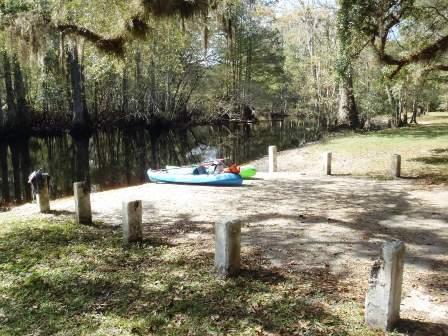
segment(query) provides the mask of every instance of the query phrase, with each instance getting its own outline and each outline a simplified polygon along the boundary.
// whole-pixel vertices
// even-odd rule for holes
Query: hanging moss
[[[73,24],[57,24],[56,27],[61,32],[75,34],[83,37],[94,44],[102,51],[120,56],[124,56],[125,46],[126,42],[133,39],[144,38],[149,33],[150,29],[147,22],[150,17],[157,18],[166,18],[178,15],[183,19],[190,18],[196,15],[202,15],[206,17],[210,8],[215,7],[215,1],[205,0],[173,0],[169,1],[163,0],[141,0],[140,6],[141,10],[129,18],[124,25],[124,30],[118,35],[109,37],[98,34],[84,27]]]
[[[216,8],[216,0],[138,0],[136,8],[138,8],[130,17],[126,18],[122,30],[116,34],[112,35],[104,35],[96,32],[75,22],[64,22],[54,21],[50,13],[33,10],[28,6],[13,6],[8,2],[0,4],[0,12],[1,16],[0,25],[0,29],[4,30],[8,30],[15,36],[19,35],[22,40],[30,44],[34,53],[38,52],[42,43],[40,42],[46,34],[41,34],[44,30],[47,34],[49,30],[55,32],[60,32],[66,35],[74,35],[79,36],[96,45],[98,49],[106,53],[120,56],[124,56],[126,42],[136,39],[144,39],[151,30],[147,22],[151,19],[158,18],[162,19],[176,16],[180,16],[183,19],[191,18],[197,15],[206,17],[210,8]]]

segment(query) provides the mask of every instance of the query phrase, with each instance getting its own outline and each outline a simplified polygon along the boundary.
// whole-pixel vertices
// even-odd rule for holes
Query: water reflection
[[[13,198],[16,202],[29,201],[30,195],[26,179],[31,170],[41,168],[51,174],[51,194],[53,198],[72,193],[72,183],[75,181],[88,180],[94,190],[102,190],[122,186],[139,184],[146,181],[146,170],[150,167],[155,169],[163,167],[168,164],[175,165],[184,165],[222,157],[229,162],[241,163],[266,155],[268,145],[276,144],[280,150],[302,145],[307,142],[313,141],[320,137],[320,130],[315,122],[292,119],[286,119],[278,121],[260,122],[256,124],[231,124],[227,126],[202,126],[191,129],[179,129],[162,132],[150,132],[146,130],[118,130],[96,133],[90,138],[73,138],[68,135],[45,138],[34,138],[12,143],[0,143],[1,194],[2,202],[7,202]]]

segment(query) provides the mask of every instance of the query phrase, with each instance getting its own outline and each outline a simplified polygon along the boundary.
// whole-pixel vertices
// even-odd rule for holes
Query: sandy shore
[[[379,181],[358,178],[313,176],[296,173],[260,173],[255,180],[248,181],[241,187],[216,187],[151,184],[91,194],[94,221],[116,226],[121,224],[121,202],[125,200],[142,199],[144,209],[144,228],[146,236],[156,235],[169,240],[175,244],[194,244],[199,249],[213,253],[213,224],[225,216],[237,216],[243,219],[243,254],[258,254],[268,261],[267,267],[282,267],[298,269],[329,269],[332,274],[347,285],[349,295],[361,303],[366,290],[369,271],[373,259],[377,257],[383,241],[395,238],[403,240],[407,248],[402,309],[402,317],[440,323],[448,323],[448,216],[446,212],[448,205],[448,189],[421,189],[405,180]],[[66,198],[51,202],[52,214],[44,215],[38,214],[35,204],[27,204],[0,215],[0,220],[9,217],[29,218],[71,215],[74,210],[74,198]]]

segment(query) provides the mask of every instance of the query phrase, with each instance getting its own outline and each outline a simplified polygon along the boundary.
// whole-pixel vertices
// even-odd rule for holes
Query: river
[[[143,183],[147,181],[145,173],[148,168],[158,169],[169,165],[185,165],[220,158],[225,159],[227,163],[243,163],[266,155],[268,145],[277,145],[280,150],[296,147],[321,138],[321,130],[315,122],[292,118],[287,118],[282,120],[270,121],[262,121],[252,124],[231,124],[227,126],[200,126],[190,129],[178,129],[161,132],[150,132],[146,130],[117,130],[95,133],[90,138],[74,139],[69,135],[42,138],[34,137],[26,141],[11,143],[0,143],[0,164],[2,181],[0,191],[3,205],[8,198],[19,202],[29,200],[30,196],[26,181],[28,174],[33,170],[40,168],[51,175],[51,197],[56,198],[72,193],[72,185],[73,181],[89,180],[93,190],[97,191]]]

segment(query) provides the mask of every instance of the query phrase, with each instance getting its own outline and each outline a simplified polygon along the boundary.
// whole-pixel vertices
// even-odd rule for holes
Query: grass
[[[389,178],[390,158],[392,154],[402,154],[402,175],[406,178],[420,179],[425,183],[448,183],[448,113],[431,113],[418,119],[419,124],[406,127],[385,130],[360,134],[350,133],[333,137],[320,144],[312,145],[305,148],[311,153],[317,155],[323,151],[332,151],[334,156],[333,167],[334,174],[346,174],[362,176],[371,176],[379,178]]]
[[[260,267],[259,256],[243,255],[243,270],[240,276],[230,279],[219,278],[213,271],[213,253],[197,253],[194,245],[171,245],[157,239],[130,246],[123,245],[120,231],[105,225],[77,226],[70,217],[61,215],[48,219],[24,220],[8,217],[0,228],[0,335],[271,335],[383,335],[366,328],[362,321],[362,300],[344,297],[343,279],[336,279],[327,272],[297,272]]]

